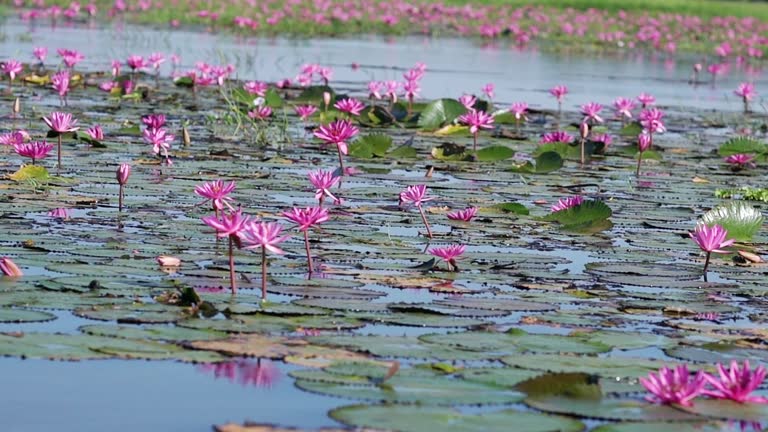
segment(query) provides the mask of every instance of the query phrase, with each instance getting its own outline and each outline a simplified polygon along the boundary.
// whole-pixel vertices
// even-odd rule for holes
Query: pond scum
[[[455,99],[420,100],[420,84],[429,78],[428,64],[405,69],[402,81],[372,82],[364,89],[333,84],[333,69],[310,63],[294,79],[275,83],[235,81],[233,66],[198,63],[192,71],[175,70],[172,79],[160,75],[161,64],[179,62],[158,52],[112,62],[108,71],[79,70],[84,55],[74,49],[38,47],[31,63],[2,58],[4,115],[1,120],[0,245],[0,322],[37,323],[57,319],[51,311],[66,311],[93,322],[74,333],[0,332],[0,355],[58,360],[121,359],[172,360],[200,363],[203,370],[251,385],[266,386],[279,374],[272,361],[302,366],[289,374],[298,389],[350,401],[328,415],[344,426],[374,430],[657,431],[762,430],[768,411],[765,386],[766,338],[764,201],[753,199],[764,186],[766,169],[765,116],[751,111],[759,96],[751,82],[732,90],[744,102],[744,113],[714,114],[697,108],[664,106],[649,93],[619,97],[609,106],[590,100],[575,101],[564,84],[552,83],[552,107],[494,104],[493,84]],[[278,426],[216,425],[218,431],[281,430]],[[561,109],[578,102],[579,113]]]

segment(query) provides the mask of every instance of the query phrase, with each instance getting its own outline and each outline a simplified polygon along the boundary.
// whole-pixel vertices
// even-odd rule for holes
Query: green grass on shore
[[[446,4],[459,5],[467,4],[508,6],[517,7],[528,5],[533,5],[557,8],[572,8],[582,10],[592,8],[610,11],[624,10],[628,12],[638,13],[647,12],[651,14],[664,13],[675,13],[698,16],[705,18],[721,16],[754,17],[764,21],[768,21],[768,3],[761,1],[731,0],[443,0]]]

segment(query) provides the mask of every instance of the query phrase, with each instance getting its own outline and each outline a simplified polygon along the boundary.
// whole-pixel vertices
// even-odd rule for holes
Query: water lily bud
[[[121,185],[125,185],[126,184],[131,173],[131,166],[126,163],[122,163],[118,168],[116,174],[116,178],[117,182]]]
[[[19,277],[23,275],[22,271],[11,259],[3,256],[0,260],[0,271],[3,275],[11,277]]]
[[[186,126],[185,125],[182,129],[183,144],[185,147],[190,145],[191,143],[191,139],[190,134]]]
[[[644,132],[638,135],[638,148],[640,152],[643,152],[647,150],[651,147],[652,141],[650,134]]]
[[[161,255],[156,258],[156,259],[159,265],[165,267],[176,267],[180,266],[181,262],[179,258],[173,257],[171,256]]]
[[[324,92],[323,95],[323,99],[326,109],[327,109],[331,101],[331,94],[328,92]]]
[[[20,113],[20,99],[17,97],[16,96],[13,106],[12,111],[14,115],[16,115]]]
[[[579,129],[580,131],[580,135],[582,139],[586,139],[589,134],[589,127],[587,123],[585,121],[583,124],[582,122]]]

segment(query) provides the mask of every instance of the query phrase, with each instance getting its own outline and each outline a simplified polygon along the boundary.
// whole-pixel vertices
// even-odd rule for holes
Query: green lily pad
[[[750,242],[757,233],[761,229],[764,219],[760,211],[756,209],[751,205],[743,201],[731,201],[706,212],[702,217],[702,222],[709,226],[716,225],[720,225],[727,230],[728,238],[743,242]]]
[[[0,308],[0,323],[17,323],[50,321],[56,319],[56,316],[50,313],[40,311],[21,309]]]
[[[421,432],[429,430],[436,430],[448,432],[472,432],[480,430],[490,432],[508,432],[513,424],[515,432],[548,432],[552,431],[575,432],[583,430],[584,424],[576,420],[565,417],[510,410],[497,411],[480,414],[464,414],[453,409],[402,405],[357,405],[333,409],[329,415],[334,419],[350,426],[389,429],[405,432]]]

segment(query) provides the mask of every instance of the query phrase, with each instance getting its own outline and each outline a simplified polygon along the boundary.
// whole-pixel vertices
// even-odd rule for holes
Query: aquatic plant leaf
[[[226,333],[217,331],[200,329],[192,329],[180,327],[164,326],[149,326],[139,327],[135,326],[95,325],[88,325],[78,328],[81,332],[92,335],[123,338],[127,339],[154,340],[171,341],[176,342],[196,340],[207,340],[224,339],[230,336]]]
[[[664,366],[674,366],[668,362],[638,358],[614,357],[571,356],[554,354],[527,354],[523,355],[517,355],[501,358],[502,362],[514,367],[539,371],[554,372],[576,372],[597,375],[602,377],[614,379],[634,378],[645,376],[650,372],[655,371]]]
[[[398,120],[390,111],[378,105],[373,106],[368,104],[363,110],[358,118],[361,124],[368,126],[387,126],[392,124]]]
[[[323,96],[326,92],[331,94],[331,100],[335,100],[335,93],[331,87],[327,86],[311,86],[304,89],[301,94],[296,97],[295,102],[307,103],[311,103],[321,107],[323,106]]]
[[[284,103],[282,98],[275,88],[269,88],[265,94],[265,101],[266,105],[272,108],[281,108]]]
[[[495,209],[497,209],[505,213],[511,213],[521,215],[529,215],[530,211],[522,204],[518,203],[500,203],[502,204],[497,204],[492,207]]]
[[[461,349],[479,351],[501,355],[508,355],[525,352],[540,353],[599,353],[611,351],[611,347],[602,343],[588,340],[579,336],[566,336],[542,334],[530,334],[514,329],[506,332],[473,331],[443,334],[431,334],[420,336],[420,340],[433,344],[447,345]]]
[[[558,373],[550,373],[538,376],[521,382],[514,386],[514,388],[527,394],[527,399],[539,399],[554,396],[573,399],[597,400],[601,399],[602,394],[597,376],[589,374],[576,372],[562,372]]]
[[[388,157],[399,159],[413,159],[418,157],[417,150],[413,147],[409,145],[403,145],[394,149],[385,155]]]
[[[720,363],[727,364],[734,360],[741,362],[745,360],[755,363],[760,362],[768,367],[768,350],[747,348],[738,346],[736,343],[723,342],[721,343],[709,343],[697,346],[687,345],[681,345],[663,350],[668,356],[684,360],[711,363],[709,364]]]
[[[361,399],[376,402],[415,404],[426,406],[443,405],[469,405],[502,404],[518,402],[524,398],[524,394],[506,387],[463,380],[458,380],[444,374],[423,369],[421,370],[409,368],[401,370],[391,378],[380,384],[375,384],[369,380],[350,384],[321,380],[312,380],[298,379],[295,384],[299,388],[310,392],[355,399]]]
[[[582,398],[574,398],[552,395],[525,399],[524,403],[531,407],[545,412],[578,416],[596,419],[627,421],[683,421],[700,420],[701,417],[681,411],[670,406],[653,404],[636,399],[625,399],[603,398],[592,399]]]
[[[513,387],[521,382],[525,381],[542,374],[540,371],[534,371],[517,368],[499,367],[488,367],[486,368],[464,368],[457,371],[458,377],[465,380],[478,382],[505,387]]]
[[[764,219],[761,212],[748,203],[741,201],[731,201],[724,204],[720,205],[704,214],[701,219],[704,224],[711,226],[716,224],[721,226],[727,230],[728,234],[728,238],[743,242],[750,242],[759,231],[762,225]]]
[[[424,129],[438,129],[448,123],[452,122],[459,116],[463,114],[468,110],[459,102],[453,99],[444,98],[436,100],[428,104],[421,112],[418,121],[419,128]]]
[[[742,136],[740,137],[731,138],[720,146],[717,153],[722,157],[726,157],[735,154],[759,154],[768,152],[768,146],[761,142],[751,137]]]
[[[584,424],[577,420],[565,417],[512,410],[493,411],[480,414],[466,414],[447,408],[422,407],[417,405],[359,405],[342,407],[332,410],[329,414],[333,419],[350,426],[361,427],[382,428],[406,432],[420,432],[433,430],[448,432],[472,432],[481,430],[488,432],[510,432],[510,425],[514,425],[515,432],[548,432],[556,430],[562,432],[577,432],[583,430]]]
[[[504,146],[492,146],[484,147],[477,151],[476,156],[477,160],[483,162],[492,162],[499,161],[511,158],[516,153],[511,148]]]
[[[450,124],[441,128],[433,133],[437,136],[465,135],[470,135],[469,128],[468,126],[457,124]]]
[[[38,165],[25,165],[15,172],[9,175],[9,178],[17,182],[38,181],[43,181],[48,180],[50,176],[46,168],[42,166]]]
[[[459,349],[447,346],[443,346],[436,344],[425,343],[414,337],[400,336],[386,336],[370,335],[364,336],[360,335],[354,336],[338,335],[340,336],[321,336],[310,338],[311,343],[326,346],[342,347],[349,350],[366,353],[381,357],[394,357],[441,360],[478,360],[498,357],[498,355],[488,352],[479,352]]]
[[[445,161],[468,161],[472,159],[472,155],[467,153],[465,148],[466,147],[451,143],[442,143],[440,146],[432,148],[431,154],[433,158]]]
[[[580,158],[580,145],[571,143],[555,142],[557,143],[548,143],[540,144],[534,149],[533,156],[536,157],[548,152],[554,152],[559,154],[562,159],[579,160]],[[590,141],[589,140],[585,142],[585,156],[589,157],[594,154],[604,152],[604,143],[600,142]]]
[[[611,208],[601,201],[597,200],[587,200],[576,206],[551,213],[540,219],[544,220],[557,222],[567,229],[576,229],[588,226],[595,223],[607,220],[612,214]]]
[[[696,400],[693,406],[679,408],[690,413],[718,419],[762,423],[768,422],[768,405],[756,403],[740,403],[732,401],[715,399],[700,399]]]
[[[365,159],[369,159],[375,156],[378,157],[384,157],[392,144],[392,138],[388,135],[377,134],[363,136],[349,145],[349,156]]]
[[[46,312],[23,309],[0,308],[0,323],[15,323],[38,322],[50,321],[56,319],[56,315]]]
[[[15,356],[27,358],[40,358],[56,360],[77,360],[107,358],[144,359],[171,359],[196,362],[214,362],[224,360],[219,354],[186,350],[176,345],[150,341],[72,334],[23,333],[25,334],[0,334],[0,356]]]
[[[631,122],[621,128],[619,134],[623,136],[633,137],[636,138],[643,131],[643,127],[637,122]]]
[[[309,432],[305,429],[300,429],[296,428],[279,426],[271,424],[261,424],[249,422],[244,425],[240,425],[231,423],[213,426],[214,432]],[[328,428],[324,427],[317,429],[313,429],[312,432],[349,432],[348,429],[338,428]],[[360,432],[377,432],[373,430],[366,430]]]
[[[509,168],[508,171],[519,173],[538,174],[546,174],[560,169],[564,163],[563,159],[560,154],[554,151],[542,152],[537,156],[534,163],[527,161],[525,163]]]
[[[747,186],[734,189],[715,189],[715,197],[722,199],[738,199],[768,202],[768,188],[754,188]]]
[[[623,422],[622,423],[604,424],[592,430],[592,432],[646,432],[650,431],[657,432],[722,432],[727,429],[727,425],[714,422],[709,423],[693,422],[695,423],[673,422]]]

